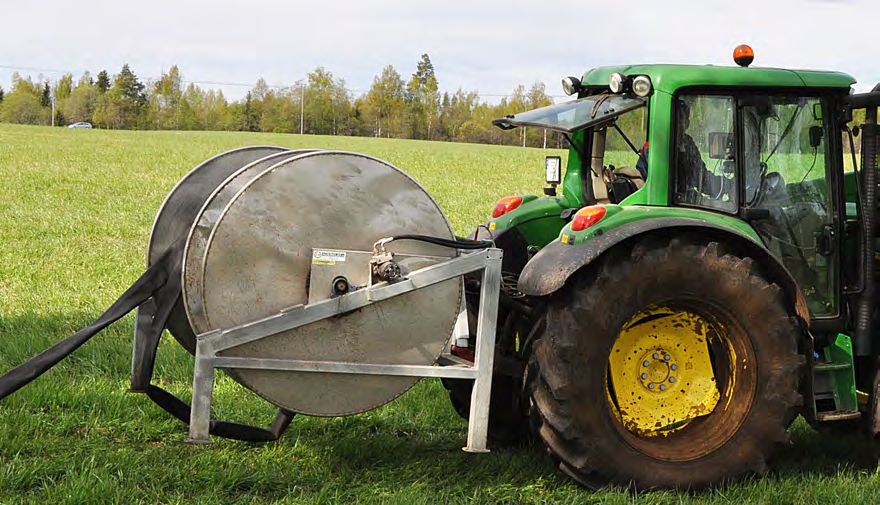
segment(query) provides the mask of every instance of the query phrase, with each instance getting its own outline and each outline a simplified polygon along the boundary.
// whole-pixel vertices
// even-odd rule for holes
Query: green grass
[[[257,445],[217,439],[209,448],[185,445],[186,428],[140,395],[126,395],[133,321],[131,315],[105,331],[39,380],[0,403],[0,503],[249,503],[253,502],[476,503],[870,503],[880,494],[876,465],[858,437],[822,437],[799,420],[793,431],[793,443],[778,456],[768,476],[705,493],[654,492],[635,496],[619,490],[590,492],[572,485],[537,448],[501,449],[480,457],[462,453],[467,424],[454,413],[439,382],[427,379],[394,403],[366,414],[337,419],[297,418],[287,434],[275,444]],[[0,125],[0,371],[5,371],[91,321],[144,271],[144,255],[152,220],[164,197],[186,172],[205,158],[236,146],[259,144],[343,149],[368,153],[392,162],[418,179],[438,201],[459,234],[485,219],[497,197],[523,192],[541,192],[544,150],[372,139],[229,133],[88,131]],[[215,395],[215,417],[268,425],[274,409],[230,380],[220,378]],[[192,357],[167,337],[161,344],[155,380],[185,399],[191,386]]]

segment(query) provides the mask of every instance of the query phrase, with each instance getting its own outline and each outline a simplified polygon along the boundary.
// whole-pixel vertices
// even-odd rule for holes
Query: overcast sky
[[[754,65],[842,70],[856,77],[859,91],[869,90],[880,78],[874,31],[880,6],[875,0],[781,0],[695,1],[675,0],[581,1],[381,0],[290,1],[270,0],[196,2],[183,0],[155,0],[135,3],[118,0],[41,0],[5,3],[0,11],[0,85],[8,90],[14,67],[22,74],[56,79],[63,71],[79,76],[84,71],[117,73],[126,61],[142,80],[153,79],[176,63],[186,79],[207,88],[223,88],[229,98],[241,98],[249,87],[214,83],[252,84],[261,76],[271,85],[290,85],[318,66],[326,67],[357,93],[367,89],[384,66],[391,64],[408,80],[421,54],[429,53],[442,91],[478,90],[489,102],[511,92],[516,85],[544,81],[550,95],[562,95],[559,82],[564,75],[578,75],[598,65],[629,63],[679,63],[731,65],[734,46],[748,42],[757,52]],[[863,27],[857,24],[861,19],[871,23]]]

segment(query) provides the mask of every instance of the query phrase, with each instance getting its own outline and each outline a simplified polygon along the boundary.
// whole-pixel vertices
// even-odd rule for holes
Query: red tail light
[[[575,232],[581,231],[595,224],[605,216],[606,210],[604,206],[589,206],[581,209],[576,213],[572,221],[571,230]]]
[[[522,196],[509,196],[501,199],[495,204],[492,215],[493,218],[497,218],[517,208],[521,204],[523,200]]]

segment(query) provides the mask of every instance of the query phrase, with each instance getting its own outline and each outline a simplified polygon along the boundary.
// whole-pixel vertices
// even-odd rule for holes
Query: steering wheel
[[[771,197],[778,195],[780,192],[785,190],[785,181],[782,175],[778,172],[771,172],[766,175],[762,183],[761,193],[766,196]]]
[[[786,184],[783,176],[778,172],[771,172],[763,175],[757,192],[750,203],[750,207],[756,206],[768,200],[777,200],[786,192]]]

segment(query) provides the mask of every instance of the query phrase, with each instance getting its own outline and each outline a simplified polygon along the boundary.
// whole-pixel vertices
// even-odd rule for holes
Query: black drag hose
[[[0,376],[0,400],[17,391],[49,370],[101,331],[127,314],[152,297],[158,305],[151,329],[157,336],[161,334],[181,293],[180,281],[182,254],[182,242],[178,242],[165,253],[103,314],[88,326],[59,342],[27,361]],[[280,409],[270,429],[211,419],[209,433],[220,437],[251,442],[266,442],[278,439],[290,424],[295,414],[285,409]],[[188,424],[191,406],[156,385],[149,384],[145,392],[154,403],[173,416]],[[155,348],[144,359],[148,375],[145,379],[148,383],[152,373],[155,357]]]
[[[276,440],[283,434],[296,414],[280,408],[272,425],[269,429],[261,428],[245,424],[211,419],[209,425],[209,433],[214,436],[250,442],[268,442]],[[191,409],[190,405],[163,389],[155,385],[149,385],[146,393],[149,398],[171,415],[184,423],[189,425]]]
[[[72,353],[98,333],[133,310],[149,298],[167,282],[169,272],[173,271],[169,264],[177,258],[173,250],[165,254],[142,275],[111,307],[92,323],[76,333],[55,344],[38,355],[8,371],[0,377],[0,401],[29,383],[50,369]]]

